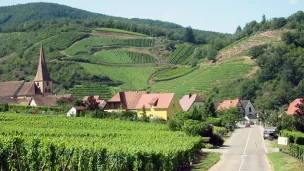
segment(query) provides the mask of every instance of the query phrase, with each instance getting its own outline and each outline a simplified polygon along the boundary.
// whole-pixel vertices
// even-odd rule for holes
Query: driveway
[[[267,171],[271,170],[268,160],[266,155],[267,151],[264,140],[262,135],[263,127],[256,125],[254,125],[249,128],[245,128],[243,127],[235,130],[231,137],[224,143],[224,146],[219,149],[212,150],[213,151],[222,153],[221,160],[208,171]],[[207,150],[203,149],[203,151],[211,151],[211,150]]]

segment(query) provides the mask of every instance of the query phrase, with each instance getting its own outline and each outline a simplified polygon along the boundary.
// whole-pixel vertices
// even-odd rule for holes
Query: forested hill
[[[129,19],[101,14],[89,12],[87,11],[53,3],[40,3],[34,3],[22,4],[10,6],[0,7],[0,27],[9,27],[16,26],[25,22],[35,20],[45,21],[63,18],[76,19],[87,19],[91,18],[108,19],[118,20],[131,22],[139,24],[147,24],[147,25],[160,27],[172,29],[173,28],[182,28],[182,26],[173,23],[154,20],[133,18],[135,19]]]

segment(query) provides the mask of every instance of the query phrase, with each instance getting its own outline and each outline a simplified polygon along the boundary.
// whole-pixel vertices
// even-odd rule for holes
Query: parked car
[[[247,123],[245,125],[246,129],[248,127],[250,127],[250,125],[251,124]]]
[[[263,138],[265,139],[274,140],[272,139],[277,139],[278,137],[275,132],[265,131],[264,130],[264,134]]]
[[[232,125],[227,125],[226,128],[227,131],[228,129],[231,133],[233,130],[233,129]]]

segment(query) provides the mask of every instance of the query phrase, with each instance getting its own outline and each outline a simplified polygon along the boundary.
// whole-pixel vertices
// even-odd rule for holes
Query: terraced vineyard
[[[108,46],[125,46],[130,47],[128,46],[135,47],[150,47],[152,42],[152,40],[150,39],[146,39],[142,38],[138,39],[122,39],[107,37],[99,37],[91,36],[91,37],[84,39],[76,43],[64,51],[68,54],[71,55],[84,54],[88,54],[91,48],[101,47]]]
[[[103,50],[99,52],[89,56],[82,56],[81,59],[88,59],[92,61],[98,61],[103,63],[120,64],[128,64],[153,63],[156,61],[154,57],[148,54],[143,53],[139,53],[131,51],[121,50]]]
[[[228,62],[217,63],[210,65],[203,65],[198,69],[182,77],[167,81],[163,82],[157,82],[152,85],[152,92],[175,92],[178,97],[183,97],[182,96],[191,92],[194,93],[199,93],[201,94],[212,89],[214,87],[218,87],[227,86],[232,80],[243,77],[255,66],[254,62],[249,59],[239,59],[235,60],[231,60]]]
[[[188,165],[193,161],[194,157],[201,149],[203,144],[200,136],[188,136],[181,132],[173,132],[169,130],[166,124],[157,124],[138,122],[111,120],[104,120],[85,117],[81,118],[67,118],[63,116],[15,114],[0,113],[0,144],[1,170],[114,170],[145,170],[178,170],[179,166],[184,165]],[[17,159],[12,160],[13,156],[18,156]]]
[[[191,56],[193,53],[196,47],[195,45],[185,43],[180,45],[179,45],[177,49],[168,57],[167,56],[167,61],[168,63],[177,64],[186,64],[191,60]]]
[[[119,81],[123,83],[122,85],[118,87],[120,91],[121,90],[127,91],[132,90],[143,90],[147,89],[148,85],[148,80],[151,74],[155,72],[158,69],[155,67],[127,67],[111,66],[107,66],[92,64],[84,63],[80,63],[82,67],[89,72],[93,74],[107,76],[112,79],[116,81]]]
[[[181,77],[192,72],[197,69],[199,68],[197,67],[174,67],[164,70],[160,71],[153,79],[153,81],[159,82],[160,81],[166,81]]]
[[[93,95],[98,95],[102,98],[101,99],[107,100],[111,98],[114,93],[108,86],[101,84],[89,84],[85,85],[79,85],[72,88],[66,91],[65,93],[71,94],[75,97],[82,99],[84,96]]]

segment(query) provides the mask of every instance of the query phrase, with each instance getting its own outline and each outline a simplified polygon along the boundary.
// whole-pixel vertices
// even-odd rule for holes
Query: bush
[[[184,123],[183,128],[182,126],[183,131],[184,131],[189,135],[195,136],[197,135],[201,135],[205,134],[208,130],[208,128],[207,124],[200,121],[194,120],[186,120]]]
[[[217,127],[223,126],[222,123],[222,122],[221,118],[208,118],[207,123],[212,125],[215,126],[219,126]]]
[[[210,149],[214,148],[214,146],[212,144],[208,143],[206,145],[205,143],[205,148]]]
[[[216,146],[222,146],[224,142],[224,140],[221,136],[217,134],[213,134],[210,138],[209,143],[210,143]]]
[[[166,123],[166,120],[162,119],[164,118],[158,117],[152,117],[154,118],[150,118],[149,121],[152,123]]]

